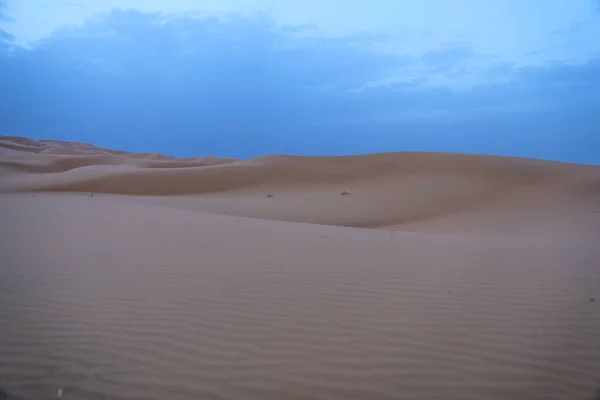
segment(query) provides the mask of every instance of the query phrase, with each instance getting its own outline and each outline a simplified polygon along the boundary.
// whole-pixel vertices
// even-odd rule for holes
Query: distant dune
[[[523,229],[523,224],[546,231],[548,223],[559,228],[565,223],[588,229],[596,225],[588,220],[600,206],[600,167],[520,158],[444,153],[394,153],[336,157],[265,156],[249,160],[223,159],[212,157],[178,159],[157,154],[140,154],[112,151],[85,144],[53,141],[35,141],[25,138],[0,137],[0,174],[0,192],[94,193],[147,196],[142,201],[222,214],[312,223],[360,227],[389,227],[404,226],[408,229],[453,230]],[[537,220],[533,227],[524,218]],[[350,195],[339,198],[342,191],[348,191]]]
[[[182,159],[156,154],[141,154],[103,149],[87,144],[0,136],[0,391],[19,399],[51,399],[62,393],[62,399],[195,399],[247,400],[420,399],[501,400],[594,399],[600,380],[600,167],[518,158],[447,153],[396,153],[335,157],[301,157],[276,155],[244,160],[203,157]]]

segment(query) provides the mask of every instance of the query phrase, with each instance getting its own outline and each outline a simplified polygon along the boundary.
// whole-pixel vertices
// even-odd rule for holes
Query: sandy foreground
[[[8,399],[56,399],[60,388],[63,399],[451,399],[596,400],[600,386],[600,167],[516,158],[456,154],[400,153],[344,157],[269,156],[243,161],[210,157],[187,159],[107,150],[84,144],[0,136],[0,385]]]

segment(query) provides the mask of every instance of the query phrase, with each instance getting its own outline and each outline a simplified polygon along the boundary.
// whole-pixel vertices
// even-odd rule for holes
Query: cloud
[[[489,79],[485,82],[477,84],[463,90],[457,90],[443,85],[393,84],[370,87],[352,96],[354,102],[353,121],[363,120],[369,123],[381,117],[387,121],[411,119],[439,119],[466,120],[490,115],[506,117],[531,113],[558,113],[575,111],[594,113],[600,109],[600,57],[581,64],[552,63],[542,67],[518,67],[508,64],[497,64],[485,71]],[[451,56],[446,68],[454,66]],[[436,56],[433,69],[440,65]],[[467,57],[472,57],[471,53],[467,52]],[[600,138],[600,127],[597,132]]]
[[[6,1],[4,0],[0,0],[0,23],[2,22],[6,22],[10,21],[10,19],[6,13],[5,14],[6,6]],[[0,27],[0,47],[6,41],[10,41],[14,40],[14,37]]]
[[[143,13],[136,10],[115,10],[78,27],[64,28],[28,49],[13,49],[0,65],[0,95],[0,131],[12,134],[92,142],[103,146],[187,156],[205,154],[246,157],[267,153],[332,154],[398,150],[463,151],[520,155],[600,163],[600,156],[591,150],[600,147],[599,117],[600,61],[596,59],[582,64],[553,63],[540,67],[521,67],[508,63],[492,63],[465,43],[450,43],[421,56],[403,56],[378,51],[368,44],[377,39],[367,35],[335,38],[300,35],[295,27],[277,25],[266,15],[208,18],[190,14]],[[442,80],[477,73],[481,79],[458,91]],[[398,72],[409,71],[412,78],[400,83],[380,84]]]
[[[8,22],[13,21],[13,18],[10,17],[6,14],[7,4],[6,0],[0,0],[0,22]]]
[[[443,49],[439,49],[425,53],[420,59],[431,68],[440,69],[444,69],[450,68],[456,64],[475,58],[479,57],[470,46],[463,44],[464,45],[453,46],[449,46]]]
[[[159,76],[183,77],[193,69],[204,75],[213,74],[230,79],[244,79],[249,83],[264,74],[268,75],[270,81],[281,80],[278,84],[299,80],[306,86],[332,86],[361,84],[366,79],[375,79],[389,69],[401,66],[401,58],[363,49],[356,45],[354,40],[338,39],[295,38],[292,29],[281,29],[264,15],[252,18],[233,16],[225,20],[207,18],[199,19],[192,15],[168,16],[158,14],[146,14],[133,10],[116,10],[104,17],[93,20],[83,27],[59,30],[54,36],[35,45],[37,53],[52,51],[55,57],[69,58],[79,68],[88,68],[106,73],[125,74],[144,74]]]
[[[2,29],[0,29],[0,42],[5,41],[14,41],[15,37],[9,33]]]
[[[16,37],[0,27],[0,49],[9,47],[15,41]],[[2,1],[0,3],[0,22],[8,22],[12,19],[2,11],[3,7]]]

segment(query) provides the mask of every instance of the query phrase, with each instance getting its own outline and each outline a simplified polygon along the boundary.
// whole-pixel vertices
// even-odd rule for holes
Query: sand
[[[526,159],[463,154],[397,153],[342,157],[296,157],[279,155],[240,160],[211,157],[178,159],[157,154],[134,154],[75,143],[0,136],[0,386],[15,399],[55,399],[60,388],[64,399],[519,399],[597,399],[600,380],[600,167]]]

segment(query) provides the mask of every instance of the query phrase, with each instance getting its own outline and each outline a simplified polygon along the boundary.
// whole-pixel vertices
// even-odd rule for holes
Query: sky
[[[267,154],[333,155],[397,151],[450,151],[506,155],[600,164],[600,0],[375,0],[365,1],[317,0],[0,0],[0,134],[93,143],[102,147],[167,154],[182,157],[207,155],[246,158]]]

